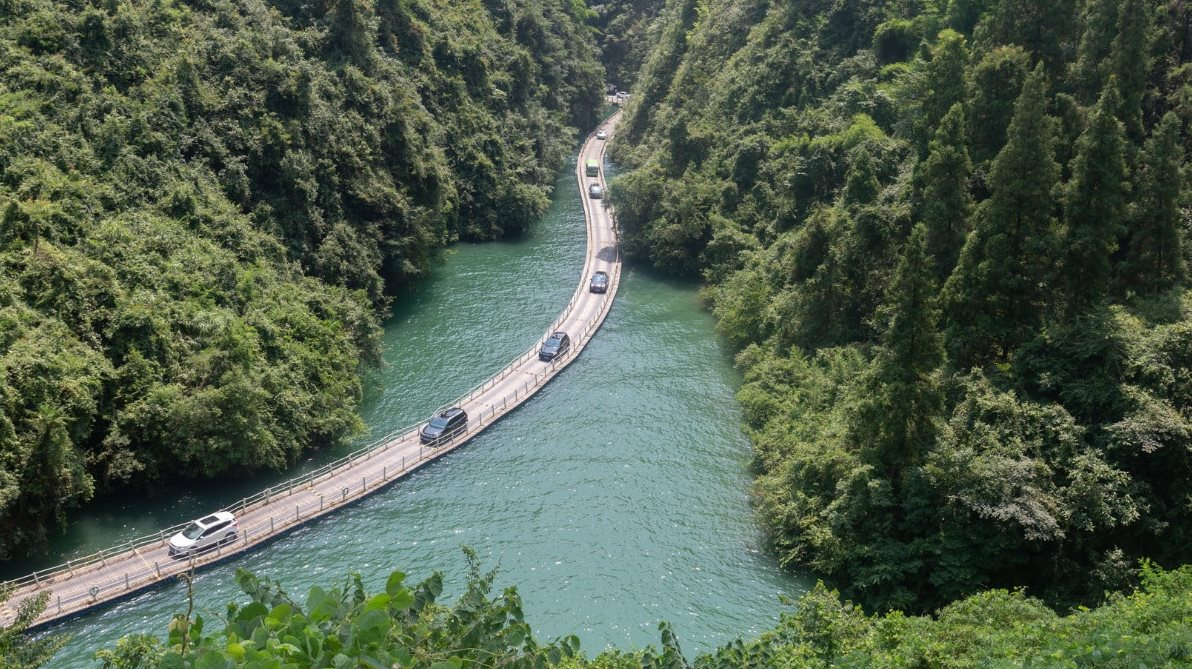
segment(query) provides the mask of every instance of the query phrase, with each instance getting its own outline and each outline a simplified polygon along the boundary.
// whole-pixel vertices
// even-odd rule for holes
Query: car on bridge
[[[468,417],[463,408],[453,407],[438,414],[425,426],[421,429],[419,434],[421,443],[427,445],[436,446],[450,441],[467,429]]]
[[[607,130],[602,129],[596,132],[596,140],[606,140],[608,135]]]
[[[169,540],[169,555],[186,557],[204,551],[209,550],[225,542],[235,540],[238,535],[238,529],[234,515],[230,512],[220,511],[191,522],[188,526]]]
[[[595,199],[602,199],[603,195],[603,189],[598,183],[592,182],[589,187],[589,194],[590,198]]]
[[[568,334],[562,331],[558,331],[549,336],[542,345],[539,352],[538,356],[541,361],[549,362],[561,357],[569,351],[570,345],[570,340]]]
[[[590,283],[590,293],[606,293],[609,285],[609,277],[607,273],[603,271],[598,271],[593,274]]]

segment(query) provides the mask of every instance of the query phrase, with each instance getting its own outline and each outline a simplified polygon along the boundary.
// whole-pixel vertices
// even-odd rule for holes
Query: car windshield
[[[182,535],[187,539],[193,540],[198,538],[203,532],[204,528],[196,523],[192,522],[183,530]]]
[[[431,428],[442,429],[446,427],[448,423],[448,419],[441,416],[436,416],[429,424]]]
[[[607,281],[607,275],[602,274],[598,274],[593,277],[593,281],[597,283],[602,283]]]

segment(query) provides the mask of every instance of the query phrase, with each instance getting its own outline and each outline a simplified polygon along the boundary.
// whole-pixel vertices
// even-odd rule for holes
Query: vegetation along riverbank
[[[98,656],[107,667],[858,667],[1187,666],[1192,660],[1192,598],[1187,563],[1192,542],[1192,296],[1188,289],[1192,195],[1186,155],[1192,144],[1192,4],[1178,0],[628,0],[585,8],[581,2],[261,1],[64,3],[7,0],[0,35],[0,196],[0,362],[0,555],[36,547],[68,508],[109,487],[291,463],[302,448],[343,438],[357,428],[358,364],[376,356],[377,319],[392,288],[417,276],[446,241],[513,234],[542,212],[550,178],[578,128],[590,127],[600,100],[601,49],[610,80],[633,89],[611,150],[621,174],[609,185],[627,260],[705,282],[704,296],[744,375],[739,397],[754,450],[754,501],[778,559],[824,577],[774,629],[688,662],[666,624],[657,649],[586,655],[572,636],[548,643],[533,639],[514,588],[494,596],[493,577],[473,562],[470,584],[454,605],[440,605],[441,577],[410,587],[398,573],[375,595],[358,578],[300,597],[246,572],[238,577],[247,598],[218,622],[180,613],[162,637],[131,636]],[[56,641],[22,638],[18,625],[0,635],[0,656],[39,667]]]
[[[479,2],[273,3],[258,1],[78,3],[18,0],[0,5],[0,284],[0,509],[0,558],[39,549],[75,506],[112,489],[156,490],[175,477],[212,479],[291,464],[307,449],[337,442],[359,431],[360,364],[376,360],[380,317],[393,290],[425,271],[436,250],[455,238],[490,239],[517,233],[544,211],[554,176],[580,129],[592,126],[602,99],[601,74],[583,5],[525,1],[489,7]]]
[[[1061,607],[1099,602],[1104,592],[1131,585],[1140,558],[1175,567],[1190,557],[1192,513],[1185,485],[1192,473],[1191,296],[1186,289],[1190,188],[1184,157],[1192,137],[1192,10],[1187,3],[1116,0],[784,3],[741,0],[669,2],[613,147],[616,159],[633,169],[611,185],[628,256],[678,274],[702,277],[722,335],[734,345],[746,380],[739,395],[756,452],[756,499],[780,560],[813,568],[866,607],[928,611],[988,587],[1021,587]]]

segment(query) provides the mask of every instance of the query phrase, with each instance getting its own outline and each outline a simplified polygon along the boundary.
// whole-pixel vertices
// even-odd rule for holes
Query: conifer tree
[[[896,482],[907,468],[917,466],[933,443],[937,420],[943,409],[943,399],[935,372],[943,362],[943,349],[938,330],[937,285],[934,280],[932,262],[927,252],[927,227],[920,223],[914,229],[906,244],[881,311],[888,324],[867,382],[867,391],[851,428],[855,442],[861,444],[864,458],[887,478]]]
[[[856,147],[850,154],[850,163],[846,178],[844,190],[844,198],[847,203],[857,206],[869,205],[875,202],[880,189],[880,185],[872,155],[866,146],[862,144]]]
[[[1175,113],[1169,111],[1152,133],[1144,148],[1136,181],[1138,193],[1137,205],[1133,217],[1133,234],[1124,274],[1127,282],[1145,291],[1163,290],[1183,281],[1185,273],[1180,226],[1180,192],[1184,181],[1181,174],[1183,151],[1180,135],[1180,121]]]
[[[956,104],[964,102],[967,97],[967,86],[968,54],[965,38],[960,34],[952,30],[944,30],[939,34],[938,45],[934,51],[931,62],[926,65],[926,89],[922,115],[916,120],[919,130],[916,135],[922,156],[926,149],[928,142],[946,113]]]
[[[1076,0],[999,0],[993,3],[987,20],[982,22],[987,32],[985,38],[991,44],[1018,44],[1041,60],[1052,75],[1059,75],[1067,62],[1066,54],[1075,38],[1077,20]]]
[[[1115,115],[1121,102],[1112,76],[1091,115],[1089,126],[1077,142],[1077,151],[1071,171],[1072,177],[1065,189],[1065,259],[1064,272],[1069,308],[1075,314],[1103,301],[1108,293],[1111,275],[1111,256],[1117,250],[1119,236],[1125,231],[1125,219],[1129,187],[1124,152],[1125,141],[1122,125]]]
[[[1109,71],[1117,80],[1120,97],[1118,117],[1125,125],[1128,136],[1133,140],[1140,143],[1144,135],[1142,116],[1142,103],[1147,84],[1147,78],[1150,67],[1149,42],[1152,9],[1149,0],[1124,0],[1121,4],[1116,33],[1111,49]]]
[[[1073,76],[1075,88],[1083,104],[1089,104],[1104,87],[1106,60],[1110,53],[1120,16],[1119,6],[1120,0],[1089,0],[1083,12],[1083,31],[1077,53],[1077,59],[1073,66]]]
[[[947,339],[955,361],[962,367],[1006,356],[1034,332],[1047,308],[1050,291],[1048,284],[1054,274],[1056,225],[1052,192],[1060,175],[1053,148],[1053,120],[1046,113],[1047,96],[1044,71],[1038,65],[1024,84],[1008,132],[1008,141],[993,163],[990,178],[991,197],[978,210],[975,229],[966,244],[957,267],[944,288],[944,304],[949,323]]]
[[[969,111],[972,158],[975,163],[982,163],[992,160],[1005,143],[1007,127],[1013,115],[1015,104],[1030,67],[1030,55],[1019,46],[1000,46],[987,53],[972,70],[973,91]]]
[[[962,105],[956,104],[945,116],[931,144],[923,172],[924,185],[922,218],[927,230],[927,250],[933,261],[937,278],[941,281],[945,280],[954,267],[967,234],[968,219],[971,213],[972,199],[968,189],[968,181],[972,168],[966,146],[965,117]]]

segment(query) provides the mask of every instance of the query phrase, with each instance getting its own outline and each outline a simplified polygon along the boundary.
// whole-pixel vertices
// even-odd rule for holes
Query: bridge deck
[[[433,448],[420,446],[417,432],[420,424],[324,468],[262,492],[227,507],[236,514],[241,533],[237,540],[188,560],[169,557],[167,543],[177,526],[56,568],[32,574],[7,584],[15,588],[14,594],[0,611],[0,623],[10,624],[21,601],[48,591],[49,603],[35,624],[39,627],[148,588],[195,567],[206,566],[246,551],[373,492],[455,449],[528,399],[578,356],[607,316],[619,284],[621,265],[612,215],[604,200],[589,199],[586,185],[594,180],[606,187],[602,165],[606,142],[596,140],[594,131],[585,141],[575,166],[585,213],[588,240],[585,264],[574,296],[547,332],[564,329],[572,338],[571,352],[549,364],[537,360],[539,341],[501,371],[449,406],[462,406],[469,415],[468,431],[449,444]],[[599,269],[609,273],[610,283],[607,294],[591,294],[587,287],[591,274]],[[602,167],[599,177],[585,177],[585,161],[596,158]],[[619,111],[601,126],[611,136],[620,117]]]

